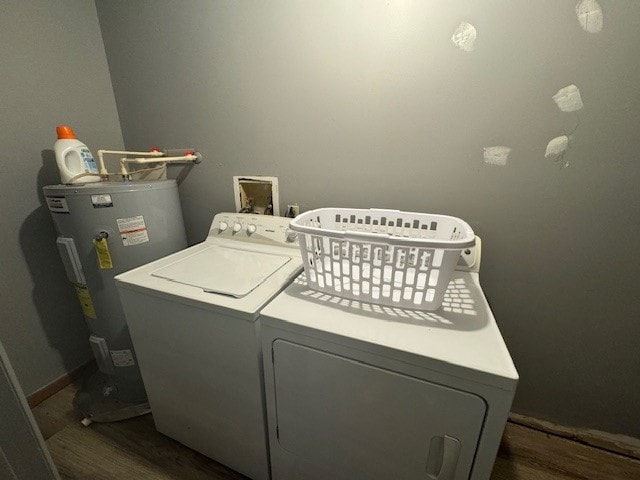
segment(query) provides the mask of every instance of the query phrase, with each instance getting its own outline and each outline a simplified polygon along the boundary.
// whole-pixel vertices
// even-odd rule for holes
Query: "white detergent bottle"
[[[78,140],[71,127],[66,125],[59,125],[56,129],[58,139],[55,143],[54,148],[57,163],[63,184],[91,183],[100,181],[100,177],[97,165],[90,151],[86,145]]]

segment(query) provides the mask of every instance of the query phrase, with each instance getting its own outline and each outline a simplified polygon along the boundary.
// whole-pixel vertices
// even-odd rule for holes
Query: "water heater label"
[[[98,262],[100,269],[109,269],[113,268],[113,263],[110,254],[108,244],[106,238],[101,238],[98,240],[94,239],[93,241],[95,249],[97,254]]]
[[[87,318],[96,319],[97,317],[88,289],[85,285],[75,284],[76,292],[84,314]]]
[[[100,194],[96,195],[91,195],[92,204],[94,208],[100,208],[113,207],[112,199],[110,194]]]
[[[114,367],[124,367],[131,366],[135,365],[135,363],[132,351],[127,349],[128,350],[111,350],[110,353]]]
[[[46,199],[49,210],[56,213],[69,213],[69,208],[65,197],[51,197],[47,196]]]
[[[149,238],[145,222],[143,216],[139,216],[117,219],[116,220],[121,238],[124,246],[129,246],[149,242]]]

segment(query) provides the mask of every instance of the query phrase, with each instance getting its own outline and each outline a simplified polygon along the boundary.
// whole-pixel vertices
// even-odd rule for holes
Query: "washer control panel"
[[[277,244],[283,246],[288,246],[294,248],[298,248],[298,243],[297,234],[289,228],[290,220],[289,218],[266,215],[247,214],[235,213],[220,213],[215,215],[209,231],[209,237],[228,238],[258,243]]]

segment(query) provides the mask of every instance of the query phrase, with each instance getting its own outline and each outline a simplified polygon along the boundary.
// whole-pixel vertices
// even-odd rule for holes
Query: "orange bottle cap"
[[[56,127],[56,132],[59,140],[60,139],[77,139],[77,138],[73,130],[70,126],[66,125],[60,125]]]

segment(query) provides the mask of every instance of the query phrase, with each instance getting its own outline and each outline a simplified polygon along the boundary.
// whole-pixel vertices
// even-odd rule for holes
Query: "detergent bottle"
[[[55,143],[54,148],[57,163],[61,177],[61,183],[65,184],[88,183],[101,181],[97,165],[90,151],[86,145],[78,140],[74,132],[70,126],[64,125],[59,125],[56,129],[58,139]]]

